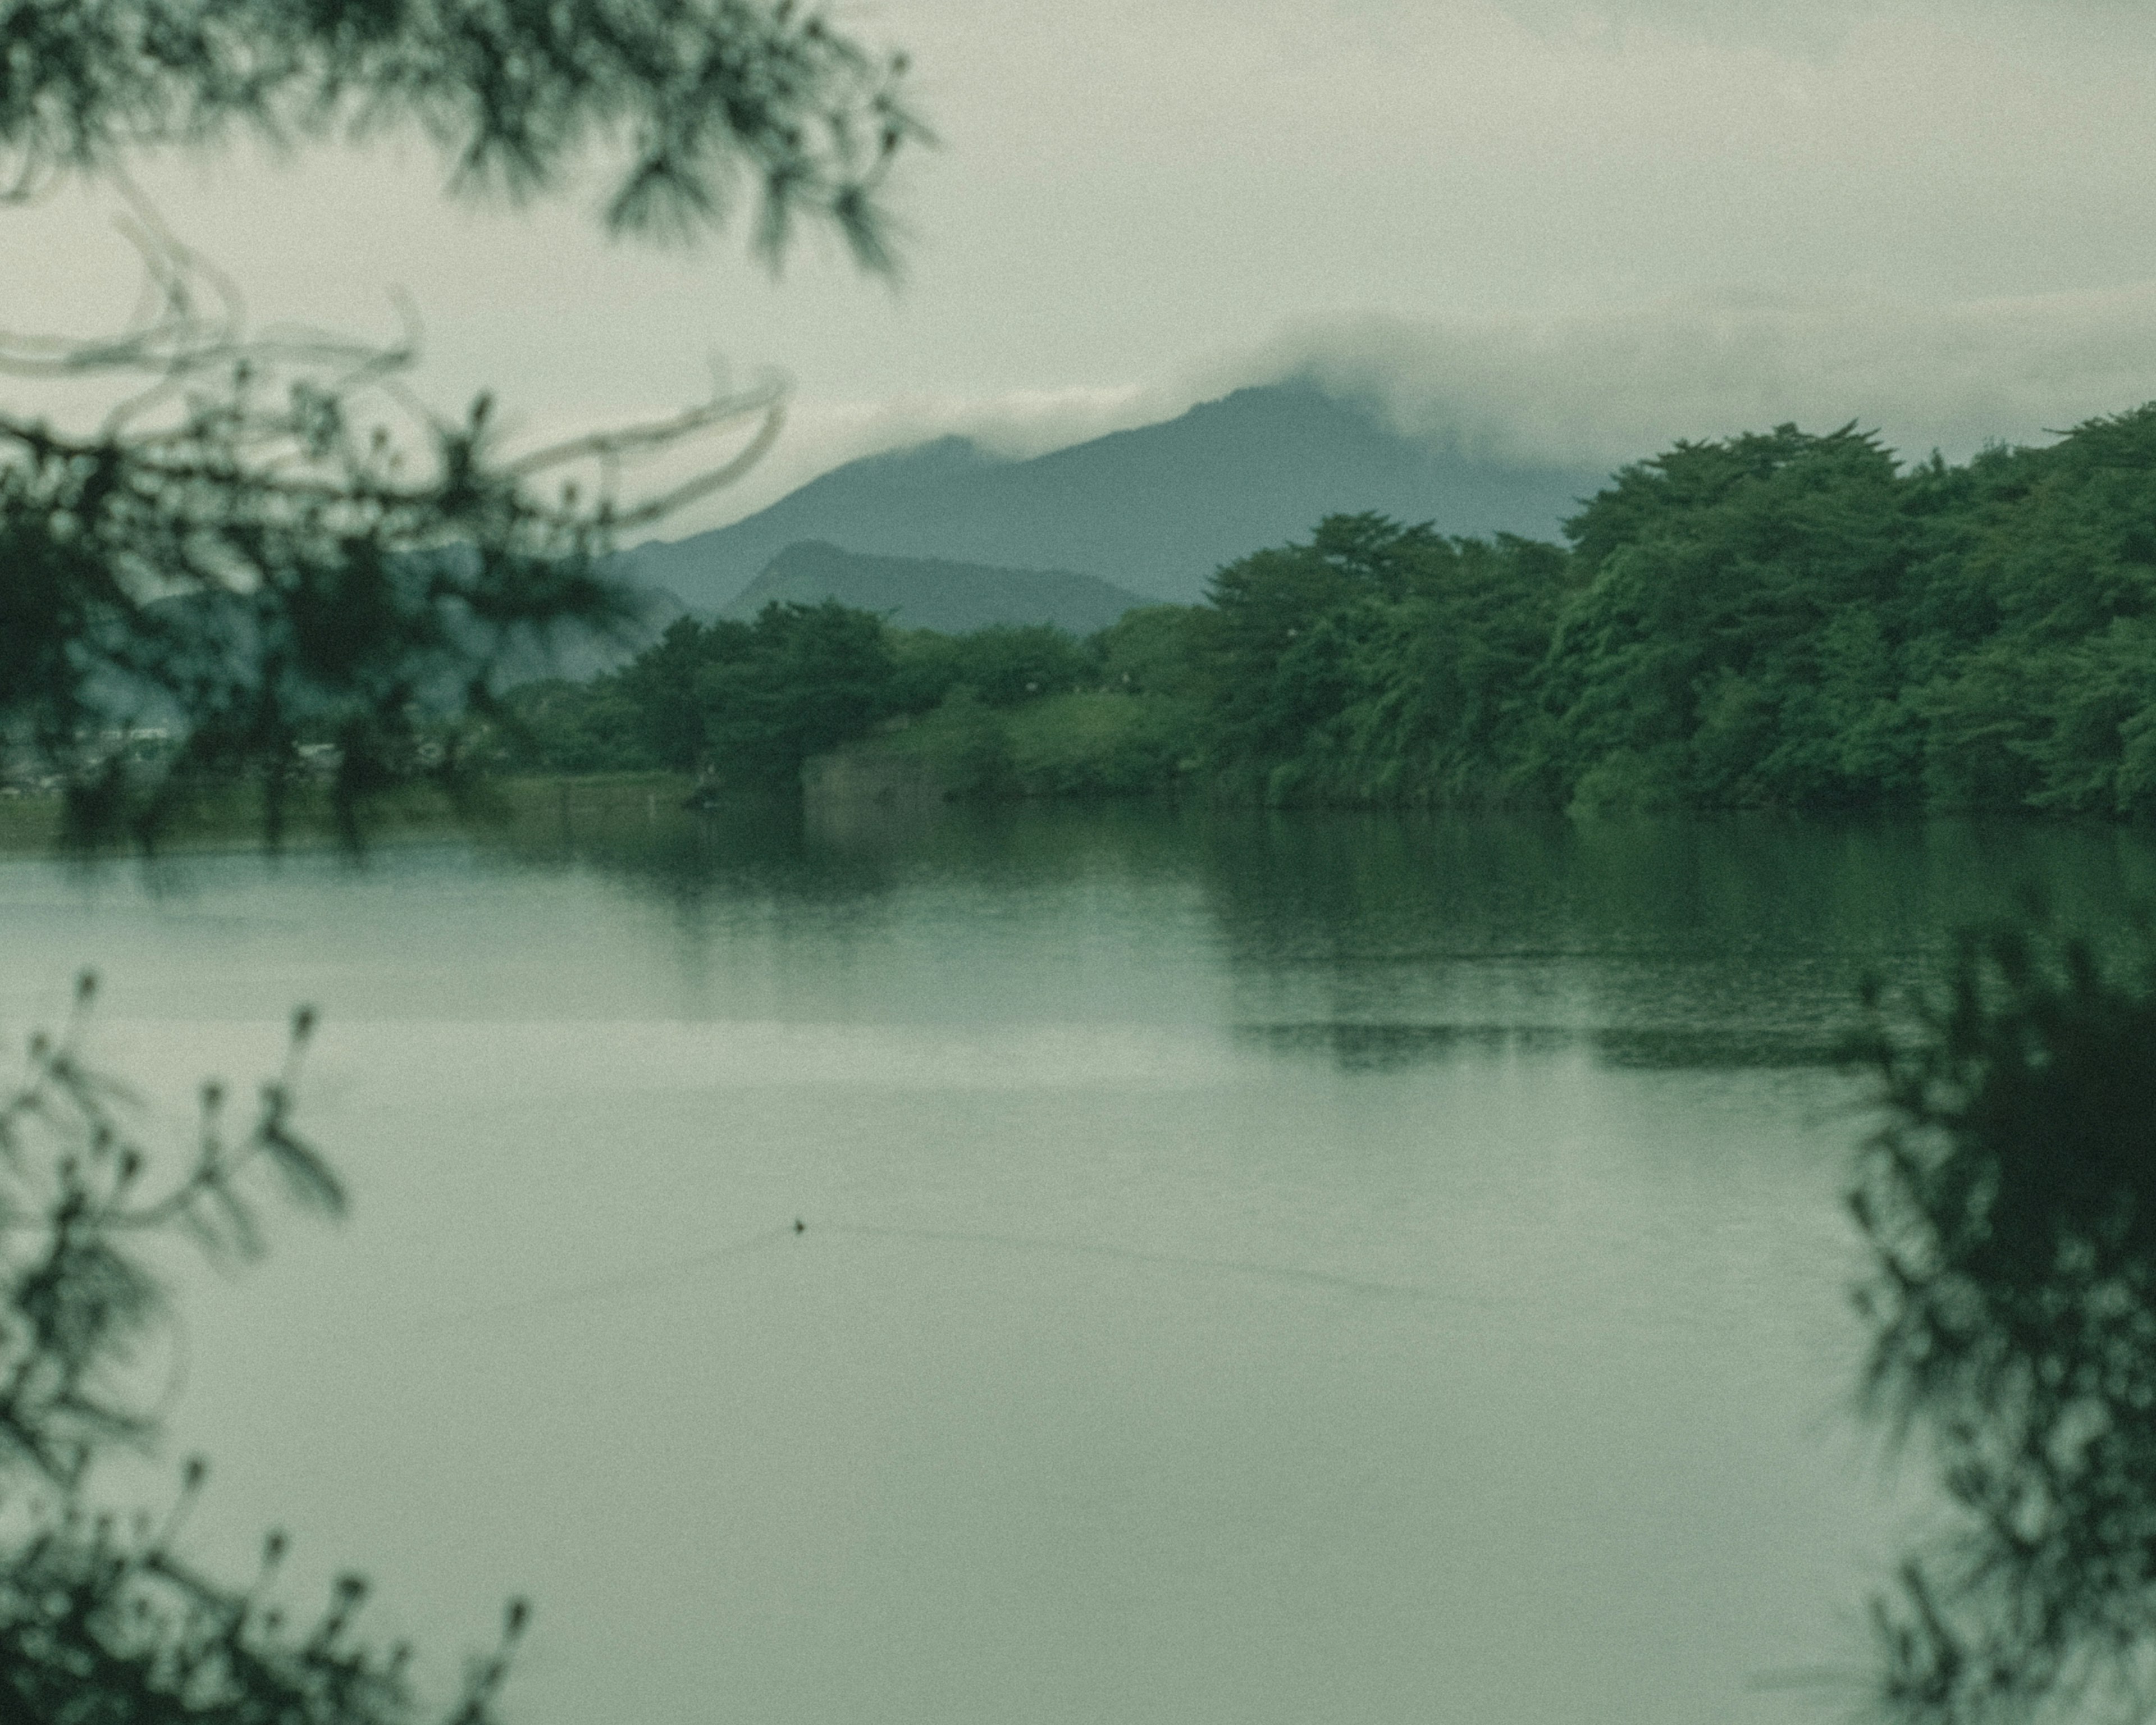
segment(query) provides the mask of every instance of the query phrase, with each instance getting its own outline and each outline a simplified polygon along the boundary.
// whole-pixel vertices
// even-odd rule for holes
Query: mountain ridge
[[[1015,569],[940,559],[877,556],[850,552],[824,541],[804,541],[786,547],[718,614],[747,621],[770,602],[816,603],[827,599],[887,616],[898,626],[958,634],[988,626],[1050,624],[1081,637],[1106,627],[1129,609],[1149,603],[1144,597],[1092,576],[1070,571]]]
[[[1255,550],[1306,536],[1324,515],[1370,511],[1464,536],[1507,531],[1544,538],[1606,479],[1598,470],[1491,462],[1402,435],[1365,407],[1336,398],[1305,381],[1244,388],[1163,422],[1113,433],[1029,459],[998,456],[955,434],[844,464],[737,523],[670,543],[649,542],[624,555],[620,568],[633,582],[667,588],[693,608],[711,613],[728,605],[788,545],[816,540],[856,554],[939,560],[1006,569],[1054,569],[1097,578],[1155,601],[1198,602],[1216,568]]]

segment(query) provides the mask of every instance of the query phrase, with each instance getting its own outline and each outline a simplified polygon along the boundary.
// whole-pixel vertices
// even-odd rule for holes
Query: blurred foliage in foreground
[[[780,388],[724,391],[667,420],[511,453],[486,397],[454,417],[435,414],[406,385],[417,339],[371,345],[301,327],[251,330],[236,285],[169,232],[126,177],[131,157],[249,137],[272,144],[416,133],[447,157],[452,191],[530,196],[603,179],[608,228],[680,239],[727,224],[749,204],[754,249],[775,262],[803,219],[832,231],[872,274],[896,270],[881,187],[901,151],[924,136],[903,96],[904,59],[875,54],[791,0],[367,0],[0,1],[0,205],[87,178],[117,195],[145,271],[141,315],[105,337],[0,332],[0,375],[90,388],[65,420],[0,405],[0,778],[55,793],[64,836],[82,847],[123,840],[145,850],[239,785],[254,798],[254,833],[273,842],[311,796],[351,847],[383,798],[429,786],[460,807],[471,798],[470,748],[516,665],[563,634],[610,632],[629,620],[630,600],[600,569],[615,536],[724,482],[765,448],[781,421]],[[283,1548],[275,1538],[252,1587],[201,1575],[175,1549],[177,1520],[116,1522],[89,1500],[94,1458],[155,1433],[130,1370],[162,1314],[145,1251],[172,1232],[227,1260],[259,1249],[252,1184],[268,1173],[305,1206],[335,1212],[341,1189],[290,1126],[290,1075],[265,1087],[253,1128],[229,1137],[213,1088],[192,1158],[169,1185],[131,1132],[128,1097],[85,1063],[77,1031],[31,1045],[28,1076],[0,1101],[0,1717],[11,1725],[407,1725],[418,1715],[401,1651],[378,1656],[352,1639],[362,1584],[342,1582],[313,1629],[290,1629],[263,1586]],[[756,429],[732,458],[655,495],[620,495],[624,466],[737,420]],[[478,1663],[450,1717],[480,1725],[506,1668],[501,1651]]]
[[[2061,1717],[2123,1722],[2149,1717],[2156,1661],[2156,949],[2144,928],[2132,960],[2112,963],[2038,918],[1966,935],[1943,988],[1913,1002],[1914,1017],[1896,1024],[1876,999],[1856,1054],[1876,1079],[1883,1123],[1864,1146],[1849,1202],[1872,1259],[1859,1302],[1872,1333],[1864,1405],[1936,1478],[1954,1514],[1947,1531],[1902,1566],[1896,1593],[1873,1604],[1888,1711],[1913,1725],[1963,1725]]]
[[[0,1717],[31,1725],[139,1725],[139,1722],[198,1720],[227,1725],[405,1725],[421,1716],[405,1671],[409,1650],[378,1651],[352,1633],[366,1584],[348,1575],[311,1625],[290,1625],[270,1589],[286,1543],[273,1533],[251,1585],[224,1584],[189,1563],[175,1542],[205,1471],[190,1462],[177,1504],[162,1519],[98,1513],[85,1495],[95,1461],[112,1446],[144,1444],[157,1430],[142,1380],[170,1323],[152,1255],[171,1237],[189,1240],[211,1261],[230,1266],[260,1254],[264,1189],[326,1218],[341,1214],[346,1195],[335,1173],[293,1127],[294,1085],[312,1019],[298,1015],[285,1070],[261,1087],[252,1121],[234,1129],[220,1086],[204,1086],[196,1142],[177,1173],[165,1168],[134,1128],[137,1101],[88,1061],[83,1045],[94,985],[85,977],[66,1031],[33,1038],[23,1079],[0,1097],[0,1481],[7,1488],[8,1534],[0,1546]],[[460,1725],[485,1722],[526,1610],[511,1604],[501,1648],[471,1666],[465,1692],[446,1716]]]

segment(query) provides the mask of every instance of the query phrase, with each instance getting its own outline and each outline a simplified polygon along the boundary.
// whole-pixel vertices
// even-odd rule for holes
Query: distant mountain
[[[1003,568],[947,560],[872,556],[845,551],[827,542],[813,540],[786,547],[720,614],[747,619],[773,600],[815,603],[831,598],[851,607],[890,615],[898,625],[957,634],[993,624],[1052,624],[1081,636],[1106,627],[1131,608],[1148,603],[1142,596],[1095,577],[1068,572]]]
[[[965,439],[948,438],[836,468],[739,523],[666,545],[653,542],[624,556],[630,579],[669,589],[694,609],[715,610],[727,604],[787,546],[813,540],[868,555],[955,560],[993,567],[1081,571],[1153,598],[1194,603],[1219,566],[1264,547],[1304,536],[1326,514],[1373,511],[1460,535],[1507,531],[1544,537],[1606,481],[1599,470],[1492,463],[1401,436],[1366,408],[1334,399],[1307,382],[1246,388],[1163,423],[1121,432],[1027,460],[994,457]]]

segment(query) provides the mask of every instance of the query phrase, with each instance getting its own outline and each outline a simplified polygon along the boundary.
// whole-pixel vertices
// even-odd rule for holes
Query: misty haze
[[[932,0],[819,13],[750,0],[373,6],[1,5],[0,140],[11,195],[0,391],[0,1725],[194,1719],[216,1725],[2143,1725],[2156,1622],[2156,262],[2143,165],[2156,121],[2156,16],[2109,0],[1839,0],[1794,14],[1744,0],[1264,0],[1024,9]]]

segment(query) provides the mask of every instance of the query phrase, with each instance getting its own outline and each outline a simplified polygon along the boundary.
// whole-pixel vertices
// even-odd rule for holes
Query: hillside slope
[[[814,603],[833,598],[850,607],[889,615],[897,625],[959,634],[994,624],[1052,624],[1080,636],[1105,627],[1145,598],[1096,577],[1068,572],[1004,568],[938,559],[880,557],[847,552],[825,542],[810,541],[786,547],[720,614],[750,619],[768,602]]]
[[[1109,435],[1028,460],[1001,459],[953,437],[843,465],[741,522],[670,544],[647,543],[624,559],[631,579],[669,589],[695,609],[725,607],[787,546],[814,539],[862,554],[947,559],[993,567],[1081,571],[1151,598],[1194,603],[1217,567],[1260,547],[1304,536],[1325,514],[1373,511],[1460,535],[1505,531],[1545,538],[1605,480],[1594,470],[1496,465],[1404,438],[1363,408],[1334,400],[1310,384],[1293,382],[1243,389],[1166,422]]]

